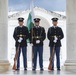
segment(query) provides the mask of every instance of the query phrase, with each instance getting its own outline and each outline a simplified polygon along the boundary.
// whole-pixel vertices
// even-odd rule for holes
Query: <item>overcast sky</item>
[[[66,9],[66,0],[34,0],[34,5],[39,7],[44,8],[48,10],[59,11],[65,11]],[[24,10],[29,8],[30,6],[30,1],[32,0],[9,0],[9,10]]]

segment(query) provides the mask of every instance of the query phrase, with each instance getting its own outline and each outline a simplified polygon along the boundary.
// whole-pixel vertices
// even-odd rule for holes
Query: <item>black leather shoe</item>
[[[21,69],[16,69],[16,71],[19,71]]]
[[[24,70],[27,71],[26,67]]]
[[[54,68],[50,69],[53,71],[54,71]]]
[[[58,68],[56,69],[59,71],[62,69]]]
[[[32,71],[36,71],[37,70],[33,68]]]
[[[40,71],[44,71],[43,67],[42,69],[41,67]]]

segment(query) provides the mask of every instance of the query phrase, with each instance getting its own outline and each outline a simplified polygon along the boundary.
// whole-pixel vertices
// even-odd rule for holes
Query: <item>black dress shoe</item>
[[[53,71],[54,71],[54,68],[50,69]]]
[[[41,67],[40,71],[44,71],[43,67],[42,69]]]
[[[37,70],[33,68],[32,71],[36,71]]]
[[[27,71],[26,67],[24,70]]]
[[[19,71],[21,69],[16,69],[16,71]]]
[[[58,68],[56,69],[59,71],[62,69]]]

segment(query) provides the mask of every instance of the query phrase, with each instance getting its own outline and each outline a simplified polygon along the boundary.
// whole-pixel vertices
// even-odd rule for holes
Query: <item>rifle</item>
[[[16,70],[16,62],[18,55],[20,47],[20,43],[15,54],[14,61],[13,68],[11,69]]]
[[[32,68],[34,63],[33,62],[34,55],[33,50],[33,45],[32,48]],[[31,33],[32,38],[31,42],[33,43],[33,26],[32,29],[32,35]]]
[[[51,70],[52,68],[52,59],[54,55],[55,46],[54,44],[52,51],[52,53],[49,60],[50,60],[48,68],[48,70]]]

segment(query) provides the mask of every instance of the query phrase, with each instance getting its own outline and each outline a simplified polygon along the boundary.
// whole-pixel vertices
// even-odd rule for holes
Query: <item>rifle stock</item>
[[[54,46],[52,50],[52,53],[50,57],[50,62],[49,63],[48,70],[51,70],[52,68],[52,59],[54,55],[55,45]]]
[[[16,70],[16,62],[18,55],[19,50],[20,46],[20,43],[19,45],[16,52],[14,59],[14,61],[13,68],[11,69]]]

